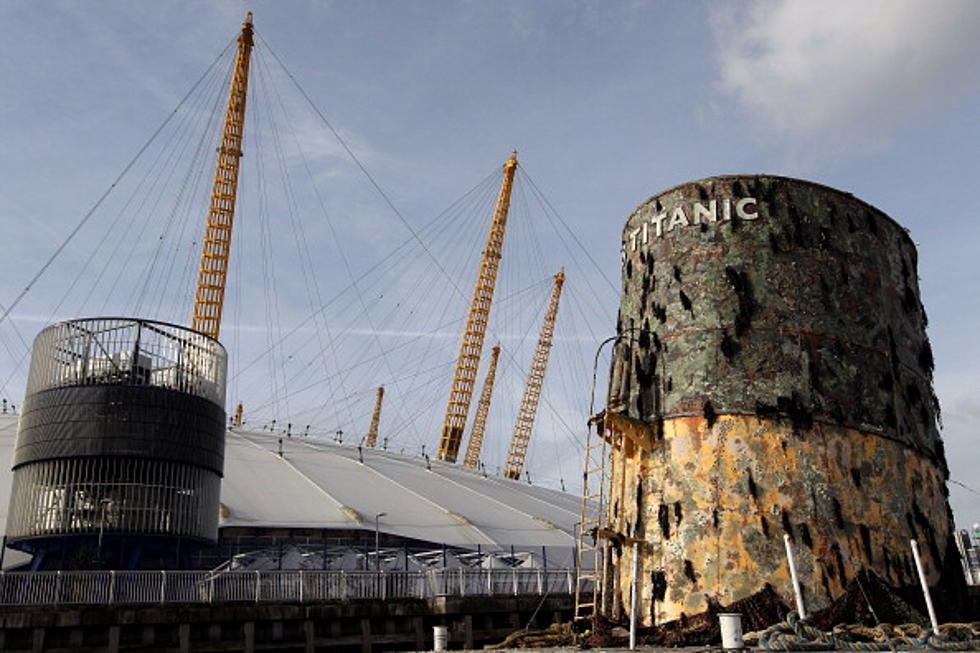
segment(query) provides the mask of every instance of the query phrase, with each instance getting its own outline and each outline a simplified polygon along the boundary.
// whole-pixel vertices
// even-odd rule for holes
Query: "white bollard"
[[[722,613],[718,615],[721,633],[722,644],[722,648],[727,650],[740,649],[744,648],[741,617],[741,613]]]
[[[448,635],[448,630],[446,626],[433,626],[433,639],[434,651],[444,651],[447,649]]]

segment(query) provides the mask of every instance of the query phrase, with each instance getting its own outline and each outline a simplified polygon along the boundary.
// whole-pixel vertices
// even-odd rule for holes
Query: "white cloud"
[[[980,82],[980,39],[974,37],[980,24],[980,3],[973,0],[946,0],[942,2],[923,2],[916,0],[833,0],[814,2],[806,0],[756,1],[751,4],[719,5],[711,15],[717,46],[721,89],[729,93],[764,126],[793,137],[829,139],[828,145],[873,147],[887,141],[896,126],[929,107],[946,104],[960,92]]]

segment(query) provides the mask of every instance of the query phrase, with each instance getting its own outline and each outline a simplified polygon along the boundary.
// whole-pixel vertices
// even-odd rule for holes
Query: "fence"
[[[0,605],[130,605],[137,604],[298,602],[302,603],[367,599],[427,599],[443,596],[504,596],[570,594],[574,593],[574,571],[569,569],[474,569],[457,568],[420,571],[351,571],[329,570],[253,571],[91,571],[0,572]]]

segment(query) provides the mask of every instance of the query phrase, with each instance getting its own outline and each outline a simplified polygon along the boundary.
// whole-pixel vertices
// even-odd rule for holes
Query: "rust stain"
[[[647,580],[641,584],[641,600],[655,604],[642,613],[647,626],[708,610],[710,601],[726,604],[749,597],[769,582],[784,599],[791,600],[792,592],[781,533],[792,532],[799,571],[805,581],[807,605],[815,610],[825,606],[844,591],[847,583],[860,569],[871,569],[887,581],[901,587],[912,577],[890,562],[905,557],[910,537],[920,537],[914,514],[929,515],[927,528],[936,533],[949,532],[943,496],[923,494],[923,488],[940,487],[945,477],[927,457],[882,438],[848,428],[814,424],[810,439],[785,450],[780,443],[797,437],[783,424],[755,417],[722,415],[711,429],[699,418],[672,419],[664,425],[665,437],[657,450],[643,451],[632,457],[619,457],[613,471],[610,519],[622,530],[626,524],[653,524],[641,532],[622,535],[642,537],[647,544],[641,556],[641,579],[665,578],[667,590],[659,600],[660,589]],[[628,605],[632,555],[630,547],[611,548],[615,569],[609,582],[619,607]],[[876,463],[857,488],[851,480],[851,465],[870,460]],[[927,575],[932,583],[938,580],[942,561],[926,554]],[[828,451],[834,449],[841,464],[829,464]],[[751,478],[756,494],[747,489]],[[905,514],[913,514],[911,527]],[[638,487],[644,499],[637,500]]]
[[[871,570],[896,587],[914,582],[907,540],[920,539],[930,582],[939,582],[952,526],[944,488],[948,473],[937,426],[938,406],[932,387],[933,360],[917,286],[915,246],[902,228],[882,212],[848,194],[805,181],[766,176],[715,177],[678,186],[647,201],[630,216],[624,231],[624,271],[618,332],[624,335],[614,355],[604,429],[612,449],[608,520],[613,532],[643,538],[641,596],[645,626],[753,597],[768,582],[787,603],[792,603],[782,534],[791,536],[809,607],[815,610],[830,603],[863,568]],[[612,617],[623,616],[629,599],[632,548],[611,546],[607,581]],[[734,202],[749,197],[756,217],[708,220],[710,200]],[[702,223],[690,221],[699,201]]]

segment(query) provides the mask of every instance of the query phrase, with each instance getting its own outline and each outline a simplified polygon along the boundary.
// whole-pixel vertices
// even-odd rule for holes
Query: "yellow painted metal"
[[[191,328],[217,339],[219,335],[228,266],[237,190],[240,158],[242,154],[242,143],[251,49],[253,45],[252,12],[246,14],[239,39],[233,77],[230,85],[221,143],[217,151],[216,168],[206,230],[204,238]]]
[[[516,422],[504,471],[505,476],[512,479],[518,479],[523,468],[536,414],[550,351],[561,292],[565,278],[564,272],[560,271],[554,278],[554,284],[542,327]]]
[[[372,448],[376,447],[382,405],[384,393],[384,387],[379,385],[376,395],[376,399],[368,432],[365,442],[365,447]]]
[[[491,358],[485,378],[473,424],[470,438],[464,460],[464,465],[469,468],[475,468],[479,465],[487,418],[489,411],[495,378],[496,369],[500,351],[499,343],[492,349]]]
[[[438,459],[449,462],[455,462],[460,448],[477,373],[490,312],[506,227],[513,181],[517,166],[517,154],[515,150],[503,167],[503,178],[481,261],[468,316],[462,339],[456,368],[447,406],[437,455]]]
[[[746,599],[770,584],[789,606],[793,603],[793,589],[784,551],[783,534],[792,536],[797,568],[805,581],[808,610],[820,610],[843,593],[861,569],[870,570],[895,588],[915,584],[915,571],[908,558],[908,539],[934,537],[941,546],[951,528],[944,495],[945,475],[932,459],[894,441],[853,428],[818,422],[803,435],[787,422],[750,415],[719,415],[712,424],[699,415],[666,419],[660,428],[606,411],[602,433],[612,449],[603,526],[611,532],[604,588],[610,595],[605,615],[622,620],[628,613],[633,549],[620,544],[636,537],[648,543],[640,551],[639,622],[648,627]],[[925,561],[929,582],[934,585],[941,577],[944,550],[933,546]]]

